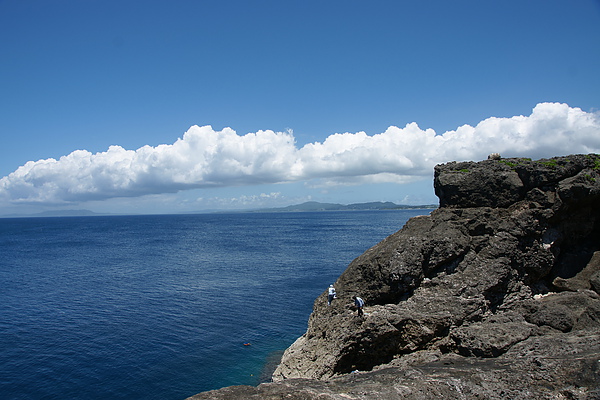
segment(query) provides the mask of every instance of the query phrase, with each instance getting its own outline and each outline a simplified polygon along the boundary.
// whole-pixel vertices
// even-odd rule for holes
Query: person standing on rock
[[[352,298],[357,309],[357,315],[359,316],[363,316],[363,308],[365,303],[363,299],[359,297],[355,296],[352,297]]]
[[[331,305],[332,300],[336,298],[336,292],[334,286],[335,285],[330,285],[328,289],[328,305]]]

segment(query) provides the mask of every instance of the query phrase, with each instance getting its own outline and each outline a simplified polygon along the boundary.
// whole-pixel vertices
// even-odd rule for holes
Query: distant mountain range
[[[377,202],[357,203],[346,205],[334,203],[322,203],[314,201],[310,201],[304,203],[277,208],[269,208],[250,210],[238,210],[234,211],[228,210],[208,210],[189,213],[191,214],[208,213],[237,212],[305,212],[328,211],[347,211],[370,210],[389,210],[412,209],[433,209],[439,206],[434,204],[422,205],[400,205],[390,202]],[[118,215],[119,214],[102,214],[83,209],[76,210],[64,210],[46,211],[34,214],[25,215],[19,214],[0,216],[0,218],[21,217],[64,217],[87,216]]]
[[[399,205],[392,202],[377,202],[357,203],[346,205],[334,203],[322,203],[314,201],[310,201],[301,204],[278,208],[271,208],[255,210],[257,212],[291,212],[324,211],[347,211],[370,210],[387,210],[410,209],[428,209],[437,208],[438,206],[433,204],[423,205]]]
[[[81,216],[95,216],[106,215],[104,214],[100,214],[89,210],[83,209],[75,209],[71,210],[60,210],[46,211],[30,215],[28,216],[35,217],[60,217]]]

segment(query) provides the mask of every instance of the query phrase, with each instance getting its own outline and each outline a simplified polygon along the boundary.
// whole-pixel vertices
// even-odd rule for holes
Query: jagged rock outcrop
[[[430,215],[411,219],[402,230],[390,236],[353,261],[335,284],[339,298],[328,307],[325,293],[316,299],[306,333],[287,349],[270,383],[255,388],[237,387],[201,394],[198,398],[281,398],[300,399],[333,398],[406,399],[447,398],[549,398],[600,399],[600,171],[600,155],[590,154],[539,160],[491,158],[480,162],[456,162],[435,166],[434,186],[441,206]],[[352,295],[360,295],[367,303],[364,317],[357,316],[351,301]]]

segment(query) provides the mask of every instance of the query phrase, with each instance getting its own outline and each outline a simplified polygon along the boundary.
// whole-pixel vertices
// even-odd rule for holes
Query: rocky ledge
[[[316,299],[306,333],[287,349],[270,382],[255,386],[236,386],[198,394],[193,399],[464,399],[600,399],[600,155],[592,154],[537,160],[519,158],[501,159],[497,154],[482,162],[454,162],[435,166],[434,185],[441,206],[430,215],[413,218],[400,230],[356,258],[334,284],[339,297],[328,307],[325,292]],[[366,302],[363,317],[358,317],[350,297],[360,295]]]

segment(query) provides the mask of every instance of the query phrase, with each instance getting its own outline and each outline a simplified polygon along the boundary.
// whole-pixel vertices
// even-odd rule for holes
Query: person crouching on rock
[[[328,289],[328,306],[331,305],[332,300],[336,298],[336,293],[335,289],[333,285],[330,285]]]
[[[359,297],[355,296],[351,297],[354,301],[354,305],[356,306],[357,310],[357,315],[359,316],[363,316],[363,308],[365,303],[363,299]]]

